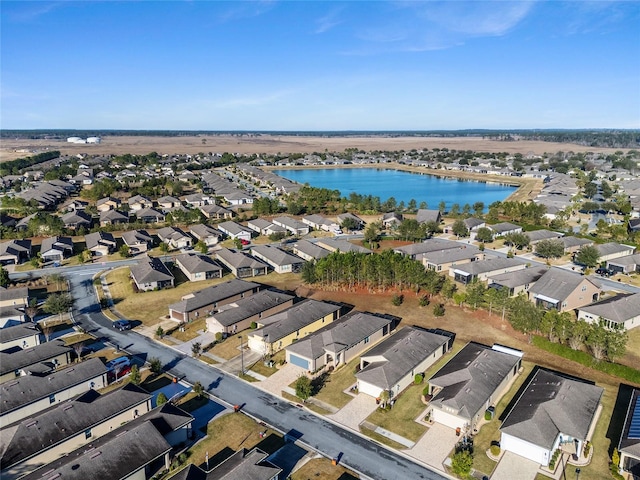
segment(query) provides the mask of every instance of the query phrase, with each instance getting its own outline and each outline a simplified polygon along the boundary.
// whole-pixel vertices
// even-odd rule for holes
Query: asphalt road
[[[92,281],[96,269],[78,267],[65,271],[75,300],[74,315],[77,322],[89,332],[120,347],[143,361],[151,357],[159,358],[169,373],[192,383],[198,381],[214,396],[231,405],[241,405],[244,412],[261,420],[331,458],[339,456],[342,464],[368,477],[375,479],[444,479],[449,478],[416,463],[409,458],[383,447],[344,428],[257,388],[248,383],[171,349],[133,331],[120,332],[112,328],[111,321],[102,314],[97,303]]]

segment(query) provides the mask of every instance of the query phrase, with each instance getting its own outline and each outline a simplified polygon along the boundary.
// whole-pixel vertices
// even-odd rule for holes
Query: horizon
[[[623,1],[581,2],[530,1],[508,2],[288,2],[266,1],[228,2],[90,2],[4,1],[1,19],[0,129],[7,130],[107,130],[263,132],[375,132],[492,130],[632,130],[640,128],[640,63],[628,60],[640,57],[640,3]]]

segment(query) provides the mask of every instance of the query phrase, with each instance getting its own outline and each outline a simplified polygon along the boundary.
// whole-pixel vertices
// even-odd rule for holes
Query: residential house
[[[103,212],[111,210],[116,210],[121,207],[121,203],[120,199],[113,197],[106,197],[99,199],[96,203],[96,207],[98,212]]]
[[[136,418],[92,441],[90,447],[82,446],[62,457],[47,464],[22,478],[26,480],[41,480],[44,472],[53,477],[74,480],[85,480],[89,478],[103,479],[148,480],[161,470],[168,470],[170,466],[170,454],[173,448],[187,441],[192,430],[193,416],[167,402],[146,414]]]
[[[15,348],[28,349],[40,344],[41,331],[33,323],[29,322],[30,323],[22,323],[0,329],[0,351],[14,350]]]
[[[49,408],[56,403],[64,402],[91,389],[97,390],[107,386],[107,369],[99,358],[94,358],[57,371],[45,376],[35,374],[18,377],[11,381],[0,384],[0,390],[2,401],[0,405],[0,429]]]
[[[629,274],[634,273],[640,271],[640,254],[634,254],[606,261],[606,267],[611,271],[617,273]]]
[[[176,264],[189,280],[190,281],[197,281],[215,278],[222,278],[223,274],[222,267],[208,256],[201,254],[191,253],[187,253],[176,256]]]
[[[129,216],[117,210],[107,210],[99,213],[99,218],[100,226],[104,226],[120,224],[124,224],[129,222]]]
[[[351,221],[355,222],[356,228],[353,230],[360,230],[364,229],[366,222],[359,217],[354,214],[347,212],[348,213],[338,214],[337,219],[338,223],[342,226],[347,218]]]
[[[517,374],[521,366],[523,352],[498,345],[490,347],[478,343],[470,342],[436,373],[429,380],[429,390],[433,397],[431,404],[431,420],[449,427],[471,433],[483,417],[486,410],[491,406],[495,406],[507,389],[510,382]]]
[[[31,257],[31,239],[15,239],[0,243],[0,265],[17,265],[29,260]]]
[[[248,334],[248,347],[252,350],[261,354],[269,355],[277,352],[298,340],[339,318],[341,306],[310,299],[306,299],[283,311],[262,319],[258,323],[259,328]]]
[[[583,457],[584,446],[590,440],[598,417],[597,413],[604,389],[593,384],[539,367],[533,375],[507,415],[500,428],[501,433],[500,448],[547,467],[555,451],[560,448],[564,453],[574,454],[578,457]]]
[[[321,215],[317,214],[313,214],[302,217],[301,221],[315,230],[321,230],[334,233],[341,233],[340,226],[338,223],[331,220]]]
[[[290,235],[287,229],[270,221],[260,218],[255,219],[247,222],[247,227],[252,230],[256,232],[260,235],[270,235],[276,233],[281,233],[286,235]]]
[[[153,207],[153,202],[148,198],[140,195],[136,195],[128,199],[129,209],[136,212],[141,210],[150,209]]]
[[[390,398],[396,397],[413,382],[416,374],[421,374],[447,352],[452,347],[452,339],[448,336],[439,334],[417,327],[407,326],[399,330],[364,354],[360,357],[360,370],[356,373],[358,392],[369,395],[379,399],[383,391],[389,392]]]
[[[314,243],[309,242],[308,240],[300,240],[293,244],[292,252],[296,255],[307,261],[311,261],[318,260],[327,256],[330,254],[330,251],[323,248]]]
[[[316,371],[324,367],[331,367],[335,368],[352,360],[376,343],[389,335],[395,327],[395,319],[372,314],[354,311],[336,320],[304,338],[286,347],[286,362],[299,366],[308,371]]]
[[[234,190],[227,193],[222,194],[223,199],[230,205],[233,206],[250,205],[253,203],[254,197],[251,195],[243,191],[234,189]]]
[[[633,294],[621,294],[613,296],[599,302],[580,307],[578,310],[578,319],[594,324],[602,323],[608,328],[616,330],[621,329],[628,330],[640,326],[640,292]]]
[[[133,210],[138,221],[146,223],[159,223],[164,222],[166,218],[164,214],[153,208],[143,208],[138,210]]]
[[[277,217],[272,220],[274,224],[284,228],[293,235],[299,236],[308,234],[310,230],[309,226],[306,224],[293,218],[285,216],[280,216],[282,217]]]
[[[393,251],[409,257],[414,260],[418,260],[421,259],[423,254],[434,252],[444,251],[450,249],[459,249],[462,245],[458,242],[440,238],[432,238],[423,242],[411,244],[395,248]]]
[[[510,297],[516,296],[521,293],[528,294],[529,290],[542,275],[547,272],[548,268],[542,266],[538,267],[531,267],[511,272],[488,276],[487,280],[488,288],[507,289],[508,293]]]
[[[158,258],[150,257],[146,260],[140,260],[137,264],[130,267],[131,273],[131,277],[134,281],[139,291],[147,291],[174,287],[174,277],[164,263]]]
[[[597,301],[601,292],[601,288],[588,278],[578,273],[559,268],[553,267],[548,270],[536,282],[529,290],[529,299],[537,305],[547,309],[554,309],[561,312],[573,310],[590,304]]]
[[[486,259],[485,258],[485,253],[474,246],[470,245],[459,245],[459,247],[445,250],[423,253],[418,260],[424,265],[426,269],[433,270],[440,273],[447,273],[451,268],[455,268],[459,265]]]
[[[250,241],[252,237],[251,231],[239,224],[235,222],[229,221],[220,223],[216,227],[223,233],[232,239],[238,239],[248,241]]]
[[[400,225],[404,219],[403,214],[396,212],[390,212],[382,214],[381,223],[384,229],[390,229],[395,228]]]
[[[207,225],[201,224],[191,225],[189,230],[191,234],[197,241],[202,242],[208,247],[215,246],[222,239],[223,235],[220,231],[214,228]]]
[[[265,263],[239,251],[223,248],[215,251],[216,259],[221,263],[234,275],[238,278],[245,278],[268,274],[268,265]]]
[[[62,215],[61,219],[66,229],[75,230],[81,228],[90,229],[92,222],[92,217],[81,210],[70,212]]]
[[[148,234],[146,230],[131,230],[123,233],[122,237],[124,244],[128,246],[130,254],[134,255],[145,252],[153,246],[153,238]]]
[[[494,233],[494,237],[502,237],[511,234],[522,233],[523,231],[522,227],[508,222],[503,222],[494,225],[490,225],[486,226]]]
[[[202,206],[201,205],[200,210],[206,218],[211,219],[230,219],[236,216],[234,212],[219,205],[213,204],[208,205]]]
[[[177,198],[170,196],[163,196],[157,200],[158,207],[165,213],[167,213],[177,208],[182,207],[182,202]]]
[[[43,261],[48,262],[48,261],[59,262],[73,254],[73,242],[71,237],[53,236],[55,237],[48,237],[43,239],[41,245],[40,256]]]
[[[17,324],[25,321],[25,307],[29,304],[30,294],[28,287],[14,288],[10,288],[8,289],[0,286],[0,328],[3,328]]]
[[[330,252],[338,252],[345,253],[350,252],[372,254],[370,253],[374,253],[370,250],[345,240],[341,240],[334,238],[319,238],[316,244],[322,248],[326,249]]]
[[[193,238],[177,227],[166,227],[158,230],[157,234],[160,240],[172,249],[180,249],[191,248],[193,244]]]
[[[630,245],[626,245],[620,244],[613,242],[607,243],[594,245],[600,254],[599,261],[603,262],[615,259],[622,257],[633,255],[635,252],[635,247]]]
[[[197,193],[185,196],[185,202],[187,206],[196,208],[215,203],[214,202],[213,199],[208,195],[200,193]]]
[[[534,245],[544,240],[555,240],[559,239],[565,235],[561,233],[542,229],[540,230],[531,231],[523,233],[529,238],[530,245]]]
[[[628,221],[628,226],[627,224],[628,231],[632,233],[635,232],[640,232],[640,218],[633,218]]]
[[[470,217],[462,220],[467,229],[471,232],[476,232],[481,228],[482,228],[486,227],[486,223],[484,220],[473,217]]]
[[[89,202],[88,202],[81,200],[75,199],[67,204],[65,208],[67,212],[75,211],[84,210],[89,206]]]
[[[293,305],[295,297],[294,296],[270,290],[263,290],[245,298],[221,306],[218,311],[214,313],[206,319],[207,331],[216,333],[219,332],[229,335],[249,328],[253,322],[259,322],[263,317],[267,317],[284,310]]]
[[[90,390],[71,400],[29,417],[4,429],[7,439],[0,458],[2,479],[15,479],[55,460],[82,446],[92,442],[131,420],[147,413],[151,410],[151,395],[139,387],[129,383],[123,387],[102,395],[94,390]]]
[[[620,455],[619,472],[629,474],[634,479],[640,477],[640,389],[634,388],[632,391],[621,435],[618,446],[618,450]]]
[[[106,256],[114,252],[116,248],[116,241],[112,234],[108,232],[99,231],[85,235],[86,248],[95,256]]]
[[[416,219],[418,223],[425,224],[431,222],[438,224],[440,224],[442,220],[442,215],[440,210],[420,209],[417,212]]]
[[[290,254],[276,247],[268,245],[251,246],[251,255],[260,260],[264,261],[273,268],[276,273],[299,273],[305,261],[299,257]]]
[[[66,345],[64,341],[60,339],[40,344],[24,349],[16,347],[9,350],[0,352],[0,384],[14,379],[19,376],[34,373],[48,373],[59,367],[67,365],[71,362],[71,353],[72,349]]]
[[[234,453],[221,463],[210,470],[206,471],[199,467],[193,464],[188,465],[170,478],[170,480],[226,480],[239,479],[262,480],[278,480],[283,469],[268,460],[270,455],[256,447],[250,451],[244,448]]]
[[[191,321],[203,315],[208,316],[219,310],[222,306],[253,295],[260,290],[261,285],[256,283],[243,281],[244,280],[235,279],[188,294],[182,297],[180,302],[169,305],[169,318],[180,323]]]
[[[588,239],[572,236],[566,236],[559,239],[564,245],[564,254],[570,254],[578,252],[582,246],[587,245],[593,245],[594,242]]]
[[[474,281],[486,281],[489,276],[521,270],[527,268],[526,262],[515,258],[492,257],[486,259],[458,265],[449,269],[449,275],[456,281],[464,284],[468,284]]]

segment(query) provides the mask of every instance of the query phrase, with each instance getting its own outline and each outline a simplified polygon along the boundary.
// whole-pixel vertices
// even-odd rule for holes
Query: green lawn
[[[389,447],[398,450],[402,450],[407,448],[405,446],[396,442],[365,427],[360,426],[360,431],[365,435],[378,442],[388,446]]]
[[[359,356],[347,364],[342,366],[327,376],[326,381],[319,391],[314,397],[337,408],[342,408],[354,398],[342,392],[357,382],[354,373],[356,366],[360,361]]]
[[[275,367],[277,366],[272,367],[266,366],[261,358],[251,366],[250,369],[255,372],[266,377],[273,375],[273,374],[279,370]],[[279,365],[280,361],[285,359],[286,354],[285,350],[281,350],[272,356],[270,360],[274,361],[274,365]]]

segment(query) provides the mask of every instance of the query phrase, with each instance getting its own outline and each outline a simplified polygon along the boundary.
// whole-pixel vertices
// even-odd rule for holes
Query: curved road
[[[54,269],[68,278],[75,301],[74,314],[76,321],[89,332],[120,347],[143,361],[151,357],[159,357],[168,373],[193,383],[199,381],[209,393],[231,405],[240,404],[244,412],[298,439],[305,444],[331,458],[341,455],[340,463],[367,477],[378,479],[419,479],[440,480],[451,478],[419,465],[409,457],[381,446],[345,428],[295,406],[289,402],[258,389],[250,384],[167,347],[133,331],[120,332],[113,329],[110,320],[101,313],[91,278],[101,269],[96,264],[82,267],[60,268]],[[24,275],[12,273],[11,278],[16,279]],[[43,271],[33,272],[31,276],[39,276]]]

